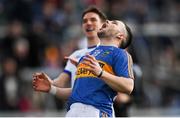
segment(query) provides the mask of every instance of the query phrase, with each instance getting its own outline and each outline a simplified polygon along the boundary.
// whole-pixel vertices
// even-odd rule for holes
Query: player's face
[[[121,33],[125,33],[122,31],[124,31],[124,27],[123,23],[117,20],[108,21],[110,20],[108,20],[104,23],[103,23],[102,27],[99,29],[98,34],[99,38],[111,38],[115,37]]]
[[[98,14],[97,14],[93,12],[88,12],[90,13],[86,13],[83,18],[82,25],[83,30],[85,34],[88,38],[97,37],[97,32],[100,28],[102,26],[102,22]]]

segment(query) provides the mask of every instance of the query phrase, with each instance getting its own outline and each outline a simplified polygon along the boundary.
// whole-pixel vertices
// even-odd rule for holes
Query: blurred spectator
[[[4,2],[5,6],[6,14],[7,12],[7,17],[9,21],[12,20],[16,19],[23,23],[28,24],[30,24],[32,21],[32,14],[31,5],[32,7],[31,2],[31,0],[5,0]]]
[[[20,94],[20,81],[21,81],[18,75],[17,69],[17,65],[16,61],[12,58],[10,57],[6,57],[8,58],[4,58],[2,65],[2,69],[3,73],[0,78],[0,91],[1,89],[0,96],[1,96],[0,101],[0,110],[3,111],[16,111],[20,110],[19,106]]]
[[[29,62],[29,57],[28,59],[29,53],[29,42],[23,35],[23,27],[21,22],[15,20],[10,23],[8,27],[6,36],[2,39],[1,45],[3,54],[4,55],[2,56],[7,55],[11,56],[15,58],[18,64],[18,67],[21,68],[27,66],[28,66]]]
[[[57,3],[53,1],[45,0],[47,1],[40,2],[41,5],[38,4],[38,2],[34,2],[37,3],[35,4],[41,6],[41,8],[40,10],[37,8],[39,12],[40,13],[35,13],[38,15],[34,15],[33,21],[35,22],[39,22],[43,24],[44,30],[45,33],[46,31],[46,34],[51,41],[50,42],[58,43],[60,39],[61,41],[62,39],[62,35],[63,31],[67,26],[66,27],[67,23],[67,15],[64,10],[63,10],[59,8]]]
[[[36,21],[34,23],[33,21],[32,27],[28,29],[30,30],[29,31],[27,35],[26,33],[26,38],[28,39],[29,43],[29,57],[28,55],[29,61],[29,67],[38,67],[43,65],[44,61],[43,61],[45,56],[44,52],[46,47],[49,45],[50,40],[48,40],[47,34],[45,32],[45,28],[43,24],[43,23]]]

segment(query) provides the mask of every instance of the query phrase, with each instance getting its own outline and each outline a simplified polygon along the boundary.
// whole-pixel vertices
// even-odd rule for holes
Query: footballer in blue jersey
[[[87,65],[83,64],[83,58],[82,58],[79,63],[77,69],[76,78],[72,94],[69,100],[69,106],[74,103],[78,102],[94,106],[95,107],[101,111],[106,113],[110,118],[112,115],[112,105],[114,97],[117,95],[117,92],[107,85],[103,80],[99,78],[90,71],[87,70]],[[129,78],[131,78],[132,70],[132,63],[130,55],[124,50],[113,46],[100,46],[90,53],[90,55],[94,56],[103,70],[107,72],[117,76],[121,76]]]
[[[132,60],[130,55],[124,50],[131,42],[132,37],[131,32],[129,28],[126,24],[122,22],[117,20],[109,21],[107,20],[102,26],[98,32],[98,36],[101,41],[101,45],[87,55],[81,58],[77,67],[76,77],[74,86],[68,103],[69,107],[68,116],[73,116],[70,111],[75,111],[72,106],[78,103],[81,103],[85,105],[90,105],[94,107],[100,111],[100,113],[107,114],[104,116],[113,117],[113,112],[112,108],[113,100],[118,92],[124,92],[130,94],[134,87],[134,83],[133,79],[134,79],[132,68]],[[119,47],[124,49],[117,48]],[[102,117],[101,115],[98,116]],[[79,112],[82,113],[82,111]]]

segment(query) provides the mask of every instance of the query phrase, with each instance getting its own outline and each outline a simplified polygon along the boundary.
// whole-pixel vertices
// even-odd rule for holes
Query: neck
[[[111,46],[118,47],[118,44],[112,39],[101,39],[101,45],[106,46]]]
[[[91,47],[99,44],[100,42],[99,38],[95,37],[97,38],[88,38],[87,43],[89,48],[90,47]]]

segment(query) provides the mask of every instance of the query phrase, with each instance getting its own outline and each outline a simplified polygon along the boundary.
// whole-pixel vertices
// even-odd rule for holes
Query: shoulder
[[[85,54],[86,49],[87,48],[83,49],[76,50],[69,56],[72,57],[78,58],[82,56],[83,56],[84,52]]]
[[[132,57],[130,53],[126,51],[125,51],[129,59],[132,60]]]
[[[79,50],[75,50],[71,55],[78,54],[84,51],[86,49],[77,49]]]
[[[126,50],[119,48],[115,48],[114,51],[115,56],[116,56],[120,57],[118,56],[122,57],[127,56],[127,52],[128,53]]]
[[[116,61],[119,62],[126,62],[124,63],[128,62],[129,59],[131,59],[131,57],[129,53],[125,50],[123,49],[118,48],[114,51],[113,56],[113,61],[114,59],[116,63]]]

